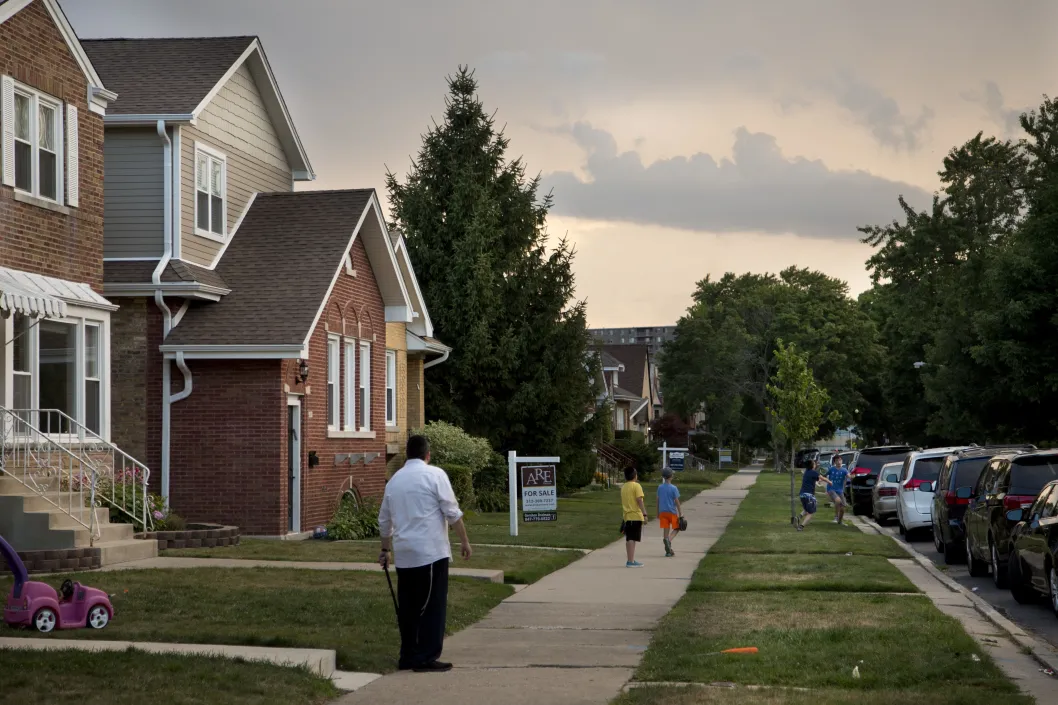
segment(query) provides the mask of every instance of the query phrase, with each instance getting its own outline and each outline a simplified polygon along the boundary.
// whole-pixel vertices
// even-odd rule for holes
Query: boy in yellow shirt
[[[626,481],[622,487],[621,492],[627,560],[625,567],[634,568],[642,567],[643,564],[635,560],[636,543],[641,542],[643,524],[648,521],[644,501],[644,492],[640,484],[637,480],[637,472],[635,468],[629,467],[624,470]]]

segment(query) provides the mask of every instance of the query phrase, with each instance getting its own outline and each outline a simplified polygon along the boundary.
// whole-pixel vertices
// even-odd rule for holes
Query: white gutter
[[[173,156],[172,142],[167,134],[165,120],[157,119],[156,128],[163,145],[163,255],[152,274],[152,283],[155,287],[154,296],[155,302],[163,316],[163,341],[169,334],[174,324],[173,314],[164,300],[161,278],[172,258],[176,236],[173,226]],[[176,395],[171,394],[171,361],[163,356],[161,474],[161,493],[164,502],[168,505],[170,477],[171,404],[187,398],[192,392],[192,376],[181,354],[177,353],[177,365],[184,377],[184,389]],[[176,317],[176,324],[182,318],[190,302],[184,302]]]
[[[446,361],[450,355],[451,349],[444,351],[440,357],[425,363],[424,362],[423,368],[424,370],[440,364]]]

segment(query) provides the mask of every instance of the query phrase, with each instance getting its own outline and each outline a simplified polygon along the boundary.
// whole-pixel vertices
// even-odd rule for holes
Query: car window
[[[882,467],[888,463],[899,462],[903,461],[907,456],[908,452],[888,453],[875,453],[861,452],[856,461],[856,466],[867,469],[873,474],[877,474]]]
[[[926,482],[935,482],[938,477],[940,469],[945,460],[945,457],[935,457],[931,458],[918,458],[911,469],[914,479]]]
[[[1052,485],[1044,512],[1044,517],[1051,517],[1058,516],[1058,485]]]
[[[1058,464],[1052,461],[1058,460],[1058,458],[1048,457],[1027,458],[1022,462],[1015,462],[1011,467],[1008,493],[1018,495],[1035,495],[1048,483],[1058,478]]]
[[[981,496],[988,493],[990,488],[995,469],[995,463],[989,463],[983,473],[982,473],[974,487],[974,496]]]
[[[1053,509],[1050,498],[1055,495],[1054,486],[1050,486],[1043,489],[1030,508],[1028,515],[1032,520],[1046,518],[1053,515],[1051,510]]]
[[[901,469],[900,478],[900,482],[905,481],[908,477],[910,473],[910,468],[912,463],[912,459],[910,455],[906,458],[905,458]]]
[[[953,465],[952,457],[945,458],[940,470],[937,482],[937,487],[947,487],[949,484],[949,479],[951,475],[951,469]]]
[[[946,482],[944,485],[956,490],[960,487],[976,487],[977,482],[989,461],[987,457],[959,460],[954,463],[954,482]]]

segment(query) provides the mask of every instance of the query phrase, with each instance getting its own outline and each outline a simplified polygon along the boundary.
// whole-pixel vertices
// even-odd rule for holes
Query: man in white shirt
[[[423,435],[409,437],[407,445],[407,463],[387,482],[379,516],[382,547],[378,562],[385,568],[393,552],[398,580],[398,616],[401,638],[399,669],[420,672],[449,671],[452,665],[438,660],[442,651],[445,630],[449,565],[452,555],[448,528],[452,527],[460,537],[462,558],[469,559],[472,553],[459,506],[448,477],[442,469],[428,464],[430,459],[429,442]]]

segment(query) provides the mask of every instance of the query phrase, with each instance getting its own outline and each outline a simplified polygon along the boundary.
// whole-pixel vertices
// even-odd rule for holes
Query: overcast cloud
[[[582,122],[568,127],[568,132],[585,153],[588,182],[567,171],[546,175],[543,190],[554,189],[556,213],[582,218],[622,221],[709,232],[744,232],[791,233],[811,237],[858,239],[858,225],[888,222],[895,216],[897,197],[902,194],[913,206],[925,207],[932,196],[916,186],[896,182],[861,171],[830,170],[822,161],[783,155],[773,136],[739,127],[734,134],[733,159],[717,158],[703,152],[645,163],[636,151],[619,152],[612,134]]]

